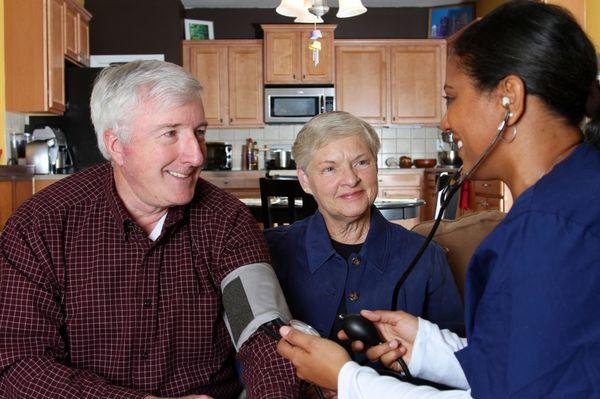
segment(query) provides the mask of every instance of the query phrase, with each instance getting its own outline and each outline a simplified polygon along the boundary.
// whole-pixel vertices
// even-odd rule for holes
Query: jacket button
[[[348,299],[352,302],[354,302],[358,300],[359,298],[359,294],[355,291],[351,291],[348,297]]]
[[[361,262],[361,259],[357,256],[356,256],[351,259],[351,263],[355,266],[359,266]]]
[[[149,357],[149,356],[148,352],[145,351],[141,353],[141,357],[143,360],[147,360]]]
[[[143,301],[143,307],[146,308],[150,308],[152,304],[152,301],[149,299],[147,299]]]

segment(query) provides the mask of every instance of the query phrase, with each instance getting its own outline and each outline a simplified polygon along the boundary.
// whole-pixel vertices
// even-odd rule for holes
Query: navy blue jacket
[[[596,398],[600,397],[600,205],[600,152],[583,143],[550,172],[521,194],[507,216],[481,244],[475,253],[468,268],[465,300],[468,346],[455,354],[462,366],[475,398]]]
[[[333,248],[322,215],[318,212],[312,216],[288,226],[277,227],[264,232],[271,252],[274,267],[294,318],[304,321],[316,328],[321,335],[329,338],[342,297],[346,298],[347,313],[358,313],[361,309],[378,310],[390,310],[394,286],[407,267],[423,241],[423,237],[400,226],[387,221],[376,208],[372,207],[371,225],[365,242],[358,254],[352,254],[348,260],[341,257]],[[462,304],[443,249],[432,242],[402,288],[398,300],[398,308],[436,323],[442,327],[461,331],[464,325]],[[350,293],[357,293],[351,297],[358,298],[353,301],[349,300]]]

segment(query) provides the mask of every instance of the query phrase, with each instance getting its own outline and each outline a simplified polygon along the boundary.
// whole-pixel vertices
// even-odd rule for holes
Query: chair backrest
[[[434,236],[434,241],[446,249],[447,253],[447,259],[459,291],[460,295],[464,300],[464,289],[467,266],[475,250],[481,242],[495,227],[504,218],[505,214],[498,211],[483,211],[466,214],[456,220],[442,220],[439,227]],[[415,225],[412,230],[424,236],[428,235],[435,221],[431,220]]]
[[[313,214],[317,209],[317,204],[312,195],[305,193],[297,179],[280,179],[260,178],[260,185],[262,216],[262,221],[265,228],[273,227],[274,223],[281,224],[287,223],[290,224]],[[286,199],[287,204],[282,207],[281,202],[271,203],[270,198]],[[295,202],[296,198],[302,200],[301,206],[297,206]]]

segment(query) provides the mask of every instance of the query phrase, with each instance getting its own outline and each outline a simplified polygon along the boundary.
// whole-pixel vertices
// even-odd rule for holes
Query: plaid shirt
[[[171,397],[194,393],[211,395],[216,398],[234,398],[242,389],[235,370],[235,351],[224,323],[220,287],[221,280],[236,267],[257,262],[270,262],[266,246],[254,219],[240,202],[203,180],[199,180],[195,198],[187,206],[171,208],[159,238],[153,243],[128,214],[117,194],[110,165],[105,163],[56,183],[29,200],[12,216],[0,238],[0,398],[141,398],[148,394]],[[288,398],[297,396],[298,385],[291,365],[276,354],[274,340],[261,333],[255,333],[243,346],[236,357],[245,371],[242,377],[250,398]]]

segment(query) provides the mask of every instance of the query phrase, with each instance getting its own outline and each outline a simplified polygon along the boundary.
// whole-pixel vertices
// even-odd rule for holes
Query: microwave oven
[[[303,123],[308,121],[313,117],[321,113],[335,111],[335,89],[332,87],[267,87],[265,90],[265,123]]]

